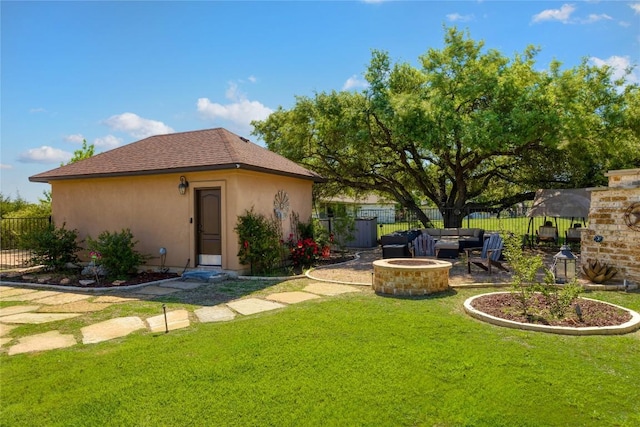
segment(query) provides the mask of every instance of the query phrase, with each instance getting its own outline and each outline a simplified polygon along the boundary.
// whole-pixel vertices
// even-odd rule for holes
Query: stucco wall
[[[636,231],[630,228],[625,224],[624,217],[625,210],[634,202],[640,202],[640,168],[631,170],[611,171],[607,174],[609,178],[609,186],[604,188],[596,188],[591,190],[591,204],[589,214],[589,226],[582,235],[581,248],[581,259],[583,264],[589,259],[597,259],[617,268],[619,272],[615,280],[620,281],[626,278],[631,283],[640,284],[640,231]],[[593,240],[596,235],[603,235],[603,241],[599,244]]]
[[[180,270],[186,266],[195,267],[197,262],[195,221],[196,207],[195,195],[197,189],[220,188],[222,200],[222,268],[237,271],[246,270],[246,266],[240,265],[237,258],[238,247],[237,236],[234,230],[238,216],[253,206],[255,211],[271,217],[273,210],[273,199],[278,190],[287,191],[290,202],[290,212],[295,210],[305,222],[312,214],[312,181],[237,169],[229,171],[197,172],[185,174],[168,174],[119,178],[97,178],[78,180],[52,181],[52,216],[56,225],[78,230],[82,240],[89,236],[95,238],[105,230],[113,232],[128,227],[139,242],[136,249],[153,257],[146,266],[159,266],[159,247],[167,248],[166,266]],[[190,184],[186,195],[179,195],[178,188],[180,175],[184,175]],[[288,237],[290,223],[286,217],[283,221],[283,229]]]

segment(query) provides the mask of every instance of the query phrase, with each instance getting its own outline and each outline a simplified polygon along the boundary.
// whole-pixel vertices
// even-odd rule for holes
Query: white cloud
[[[232,103],[224,105],[212,102],[207,98],[199,98],[197,102],[197,109],[203,116],[211,120],[221,119],[228,120],[240,125],[247,125],[254,120],[264,120],[274,111],[257,101],[250,101],[245,99]]]
[[[467,15],[461,15],[457,13],[453,13],[451,14],[447,14],[446,16],[449,21],[454,22],[467,22],[471,21],[475,18],[473,14]]]
[[[595,57],[590,58],[591,63],[599,67],[608,66],[612,68],[612,78],[615,80],[625,77],[626,82],[633,84],[636,83],[640,83],[640,79],[637,68],[633,73],[626,75],[626,70],[630,69],[633,64],[628,56],[620,57],[622,56],[612,56],[605,60]]]
[[[18,160],[24,163],[36,163],[47,164],[67,162],[72,158],[72,153],[66,152],[65,151],[48,146],[41,146],[41,147],[28,150],[20,154]]]
[[[112,135],[107,135],[103,137],[96,138],[93,143],[95,147],[99,147],[104,148],[108,150],[117,147],[121,145],[123,141],[122,139]]]
[[[112,129],[118,131],[123,131],[136,138],[144,138],[155,135],[171,133],[175,131],[172,128],[159,121],[143,118],[133,113],[128,112],[121,114],[112,116],[102,122]]]
[[[640,14],[640,3],[630,3],[629,6],[631,8],[635,11],[635,14]]]
[[[28,111],[33,114],[40,113],[46,113],[47,111],[46,109],[40,107],[36,108],[32,108]]]
[[[257,82],[257,78],[254,76],[252,75],[248,77],[248,79],[251,83],[255,83]]]
[[[570,23],[571,14],[576,10],[575,6],[569,4],[565,4],[559,9],[549,9],[545,10],[533,16],[532,20],[533,22],[550,21],[559,21],[563,23]]]
[[[244,93],[239,90],[238,85],[234,82],[230,82],[228,88],[225,93],[225,97],[233,102],[226,104],[222,104],[213,102],[208,98],[199,98],[197,102],[197,110],[203,117],[209,120],[227,120],[247,130],[252,120],[264,120],[274,111],[258,101],[250,101]]]
[[[605,14],[591,14],[585,19],[579,19],[578,22],[582,24],[588,24],[596,22],[603,20],[610,20],[614,19],[610,16]]]
[[[12,169],[13,167],[12,165],[6,164],[0,164],[0,169]]]
[[[82,144],[85,138],[84,137],[82,134],[71,134],[64,137],[64,139],[65,141],[75,143]]]
[[[353,75],[347,79],[342,88],[342,90],[349,90],[357,88],[367,88],[369,85],[367,81],[363,79],[356,75]]]

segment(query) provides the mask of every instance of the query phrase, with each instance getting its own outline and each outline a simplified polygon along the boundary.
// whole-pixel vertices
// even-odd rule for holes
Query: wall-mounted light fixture
[[[185,177],[184,176],[180,176],[180,183],[178,186],[179,193],[182,195],[185,195],[188,188],[189,184]]]

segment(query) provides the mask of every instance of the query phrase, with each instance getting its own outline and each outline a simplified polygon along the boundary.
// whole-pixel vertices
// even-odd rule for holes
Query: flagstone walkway
[[[207,285],[201,282],[175,280],[154,284],[132,290],[130,294],[110,295],[58,290],[39,290],[8,283],[0,285],[0,301],[12,301],[24,303],[0,309],[0,351],[12,355],[70,347],[78,344],[78,340],[71,334],[62,334],[59,330],[55,330],[15,339],[9,336],[12,330],[22,324],[44,324],[80,316],[87,312],[100,311],[114,304],[139,300],[144,300]],[[358,287],[326,282],[312,282],[301,291],[273,293],[263,298],[244,298],[213,306],[197,307],[193,312],[199,323],[232,321],[237,315],[246,316],[266,311],[284,308],[288,305],[339,294],[362,291]],[[148,331],[152,333],[162,333],[190,326],[189,310],[179,309],[145,319],[137,316],[119,317],[82,327],[80,333],[82,344],[92,344],[123,337],[137,331]]]

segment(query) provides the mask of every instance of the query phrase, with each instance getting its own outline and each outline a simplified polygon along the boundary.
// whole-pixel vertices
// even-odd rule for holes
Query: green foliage
[[[79,260],[76,254],[81,248],[77,242],[78,234],[77,230],[67,230],[64,223],[61,228],[56,228],[54,224],[50,224],[43,229],[33,230],[24,236],[24,245],[31,250],[34,255],[30,261],[33,265],[44,265],[44,268],[49,271],[59,271],[64,270],[69,263],[76,264]]]
[[[300,221],[297,213],[293,212],[291,216],[293,232],[286,242],[290,255],[293,266],[297,268],[309,268],[314,265],[321,256],[328,256],[329,251],[328,240],[328,231],[322,226],[318,220],[311,219],[307,222]]]
[[[321,249],[318,244],[311,238],[308,237],[296,242],[292,239],[288,241],[291,257],[294,267],[303,268],[309,268],[315,264],[321,254]]]
[[[135,250],[135,245],[138,243],[129,229],[124,229],[119,232],[114,232],[104,231],[95,240],[90,237],[87,238],[88,248],[92,251],[98,252],[101,256],[100,264],[104,266],[108,275],[115,279],[125,279],[131,274],[136,272],[138,266],[145,263],[148,257]]]
[[[530,315],[529,311],[531,304],[531,296],[540,289],[536,284],[536,278],[538,271],[544,267],[543,263],[543,259],[541,255],[528,255],[522,249],[522,242],[515,234],[508,234],[504,239],[504,246],[503,253],[509,264],[513,272],[512,293],[520,304],[519,308],[524,315]]]
[[[279,267],[282,246],[281,241],[281,232],[279,223],[273,218],[268,220],[264,215],[255,213],[253,208],[239,217],[235,230],[238,236],[239,249],[238,256],[241,264],[246,265],[250,265],[252,274],[269,274]]]
[[[553,317],[560,318],[565,317],[567,311],[578,297],[584,290],[577,282],[575,278],[572,282],[563,285],[559,287],[547,282],[540,290],[550,308],[550,312]]]
[[[527,255],[522,249],[522,240],[510,232],[504,240],[504,248],[503,252],[513,272],[512,293],[516,298],[519,304],[519,308],[524,316],[529,316],[534,294],[541,293],[549,306],[551,315],[558,318],[564,317],[568,309],[583,290],[574,278],[572,282],[559,287],[555,285],[553,273],[544,266],[542,255]],[[544,274],[544,284],[537,280],[538,273],[542,270]]]
[[[354,239],[355,237],[354,233],[355,229],[355,218],[351,216],[342,216],[340,217],[335,217],[333,220],[333,243],[338,247],[338,251],[342,253],[346,252],[346,243]]]
[[[94,155],[95,149],[95,145],[93,144],[88,145],[86,139],[83,139],[83,144],[81,149],[75,150],[71,159],[67,164],[71,164],[91,157]],[[60,165],[62,166],[65,164],[63,163]]]
[[[332,242],[332,238],[329,232],[322,224],[318,218],[312,219],[313,227],[313,235],[314,239],[318,244],[321,248],[329,247]]]
[[[611,69],[591,66],[586,62],[569,70],[561,70],[558,62],[544,71],[536,64],[537,48],[529,47],[510,58],[473,40],[464,32],[448,27],[442,49],[430,49],[419,58],[419,68],[407,63],[393,64],[387,52],[374,51],[365,75],[370,87],[363,91],[321,92],[312,97],[299,96],[291,110],[280,108],[263,121],[253,122],[254,134],[264,140],[270,149],[300,163],[327,178],[333,188],[349,188],[386,194],[404,207],[413,210],[425,226],[428,218],[420,211],[420,200],[429,199],[445,213],[445,227],[459,227],[463,218],[471,209],[505,207],[532,198],[537,188],[594,186],[603,182],[606,169],[639,166],[639,137],[637,113],[639,109],[640,86],[633,84],[625,86],[611,78]]]
[[[12,217],[12,213],[19,211],[27,207],[30,204],[18,194],[17,198],[13,200],[10,196],[6,196],[0,193],[0,215],[3,217]]]

